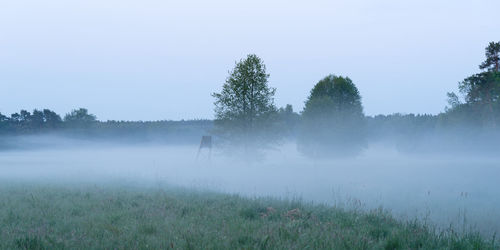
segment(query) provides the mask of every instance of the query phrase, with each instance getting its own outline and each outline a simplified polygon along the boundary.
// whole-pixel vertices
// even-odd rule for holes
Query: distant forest
[[[22,110],[18,113],[14,113],[10,117],[0,114],[0,138],[24,135],[57,135],[76,139],[113,141],[118,142],[151,142],[181,144],[198,144],[202,135],[211,134],[214,127],[214,120],[148,121],[98,121],[96,116],[91,114],[84,108],[80,108],[71,112],[63,117],[48,109],[28,111]],[[432,140],[437,140],[433,137],[437,134],[444,136],[449,133],[449,140],[460,140],[462,144],[465,139],[454,134],[458,132],[462,135],[478,135],[486,130],[457,123],[453,114],[449,111],[436,115],[393,114],[389,115],[366,116],[366,136],[370,142],[393,142],[403,150],[413,150],[421,144],[425,144]],[[295,140],[299,131],[301,115],[293,110],[291,104],[278,110],[280,128],[284,134],[283,139],[288,140]]]
[[[460,94],[448,93],[448,105],[442,113],[436,115],[424,114],[400,114],[364,116],[360,93],[349,77],[329,75],[317,83],[312,90],[304,108],[301,112],[294,111],[291,105],[276,109],[273,100],[275,90],[267,85],[268,75],[262,60],[255,55],[250,55],[236,64],[221,92],[212,94],[215,99],[215,120],[147,121],[100,121],[85,108],[76,109],[62,116],[48,109],[23,110],[8,116],[0,113],[0,148],[6,137],[15,137],[21,135],[32,135],[51,134],[86,140],[105,140],[131,142],[188,143],[193,144],[198,143],[202,135],[211,134],[231,142],[247,144],[252,140],[259,145],[266,141],[297,141],[306,151],[311,148],[315,150],[312,154],[317,155],[321,152],[313,148],[319,143],[330,152],[342,149],[350,143],[362,146],[368,143],[393,143],[401,150],[412,152],[456,150],[496,152],[500,141],[500,75],[499,68],[500,42],[491,42],[485,49],[486,60],[478,66],[481,71],[459,82]],[[340,147],[331,147],[336,140]]]
[[[47,134],[63,136],[76,139],[101,140],[107,140],[129,142],[147,142],[180,143],[186,142],[193,143],[198,140],[201,135],[206,133],[213,127],[213,122],[209,120],[151,121],[99,121],[95,115],[91,114],[84,108],[76,109],[62,117],[58,114],[48,109],[28,111],[22,110],[18,113],[11,114],[10,117],[0,114],[0,136],[38,135]]]

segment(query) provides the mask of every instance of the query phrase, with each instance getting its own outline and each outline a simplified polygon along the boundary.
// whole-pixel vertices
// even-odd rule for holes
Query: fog
[[[129,144],[97,143],[46,137],[25,137],[21,142],[40,146],[24,149],[15,149],[0,151],[0,182],[5,183],[30,183],[76,185],[105,185],[110,184],[151,187],[177,186],[235,194],[251,197],[271,197],[302,200],[308,202],[321,203],[354,209],[371,209],[382,207],[389,210],[399,218],[411,220],[417,217],[440,227],[453,227],[459,229],[473,227],[488,236],[500,231],[500,186],[499,179],[498,157],[460,154],[454,155],[423,155],[402,153],[389,144],[371,144],[357,157],[332,160],[313,160],[304,157],[298,152],[294,143],[287,143],[266,152],[264,160],[249,162],[226,156],[222,150],[214,150],[210,160],[207,151],[202,151],[197,160],[198,145]]]

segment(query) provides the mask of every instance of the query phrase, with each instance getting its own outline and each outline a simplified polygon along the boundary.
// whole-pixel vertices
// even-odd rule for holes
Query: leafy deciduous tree
[[[43,114],[45,125],[48,128],[56,128],[61,126],[62,124],[62,120],[60,116],[56,113],[55,112],[48,109],[44,109],[43,112]]]
[[[251,54],[244,59],[237,62],[223,86],[221,92],[211,94],[215,99],[215,132],[225,141],[230,143],[243,146],[247,149],[251,144],[268,142],[274,132],[271,130],[273,122],[277,110],[274,104],[274,99],[275,89],[268,86],[268,82],[269,74],[266,73],[266,68],[263,62],[258,56]]]
[[[96,122],[96,116],[92,114],[89,114],[87,109],[83,108],[73,110],[69,113],[65,115],[64,120],[64,122],[69,124],[70,126],[75,127],[87,127],[91,125]]]
[[[361,97],[358,90],[351,80],[347,77],[329,75],[317,83],[313,88],[310,95],[305,103],[305,107],[302,113],[302,121],[301,132],[298,139],[298,149],[307,155],[315,157],[331,157],[355,154],[364,146],[364,133],[363,129],[364,117],[361,101]]]

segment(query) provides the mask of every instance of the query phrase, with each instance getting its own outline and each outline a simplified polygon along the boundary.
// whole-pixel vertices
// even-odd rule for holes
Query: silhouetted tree
[[[463,104],[455,93],[448,93],[448,103],[452,106],[447,108],[448,115],[460,116],[473,122],[483,125],[491,126],[495,127],[500,113],[500,74],[498,70],[499,64],[500,42],[491,42],[486,49],[485,55],[487,59],[478,67],[485,71],[469,76],[459,83],[459,90],[463,97]]]
[[[44,109],[43,111],[43,115],[45,124],[45,127],[50,128],[52,129],[61,127],[63,122],[62,121],[61,117],[56,113],[55,112],[48,109]]]
[[[0,114],[0,133],[5,133],[8,128],[9,124],[9,118],[1,113]]]
[[[487,46],[485,50],[486,60],[480,65],[480,69],[485,69],[489,71],[493,71],[497,72],[499,71],[500,51],[500,42],[490,42],[488,46]]]
[[[263,62],[258,56],[251,54],[244,59],[237,62],[223,86],[221,92],[212,94],[215,99],[215,131],[224,141],[234,145],[244,146],[247,151],[250,144],[269,142],[274,135],[274,131],[272,131],[273,124],[276,117],[276,108],[274,104],[274,99],[275,89],[268,86],[268,80],[269,74],[266,73],[266,68]]]
[[[36,131],[41,130],[44,126],[45,121],[43,112],[36,109],[34,109],[30,119],[29,126],[32,131]]]
[[[20,113],[20,121],[23,122],[29,122],[30,118],[31,118],[31,114],[30,112],[25,110],[21,110]]]
[[[70,127],[88,127],[95,123],[97,120],[96,121],[96,116],[92,114],[89,114],[87,109],[83,108],[73,110],[69,113],[65,115],[64,120],[65,123]]]
[[[20,112],[19,119],[19,129],[23,131],[29,132],[31,129],[31,114],[30,112],[25,110],[21,110]]]
[[[283,108],[282,106],[278,111],[278,119],[280,123],[281,130],[283,131],[286,136],[291,136],[296,134],[296,129],[298,124],[300,120],[300,116],[298,113],[294,112],[292,105],[288,104]]]
[[[361,97],[358,90],[351,80],[347,77],[329,75],[317,83],[313,88],[305,104],[305,107],[302,113],[302,120],[301,131],[298,140],[298,146],[300,151],[309,156],[318,157],[335,157],[356,154],[364,145],[364,116],[361,101]]]

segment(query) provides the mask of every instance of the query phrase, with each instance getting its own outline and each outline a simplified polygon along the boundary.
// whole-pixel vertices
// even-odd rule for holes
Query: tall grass
[[[0,184],[0,248],[5,249],[227,249],[499,249],[499,244],[494,239],[485,239],[473,231],[456,232],[451,229],[441,230],[417,220],[404,222],[396,220],[386,211],[379,209],[366,212],[349,210],[323,205],[317,205],[291,200],[282,200],[266,198],[249,199],[238,196],[171,188],[140,188],[104,186],[82,186],[76,187],[49,185]]]

